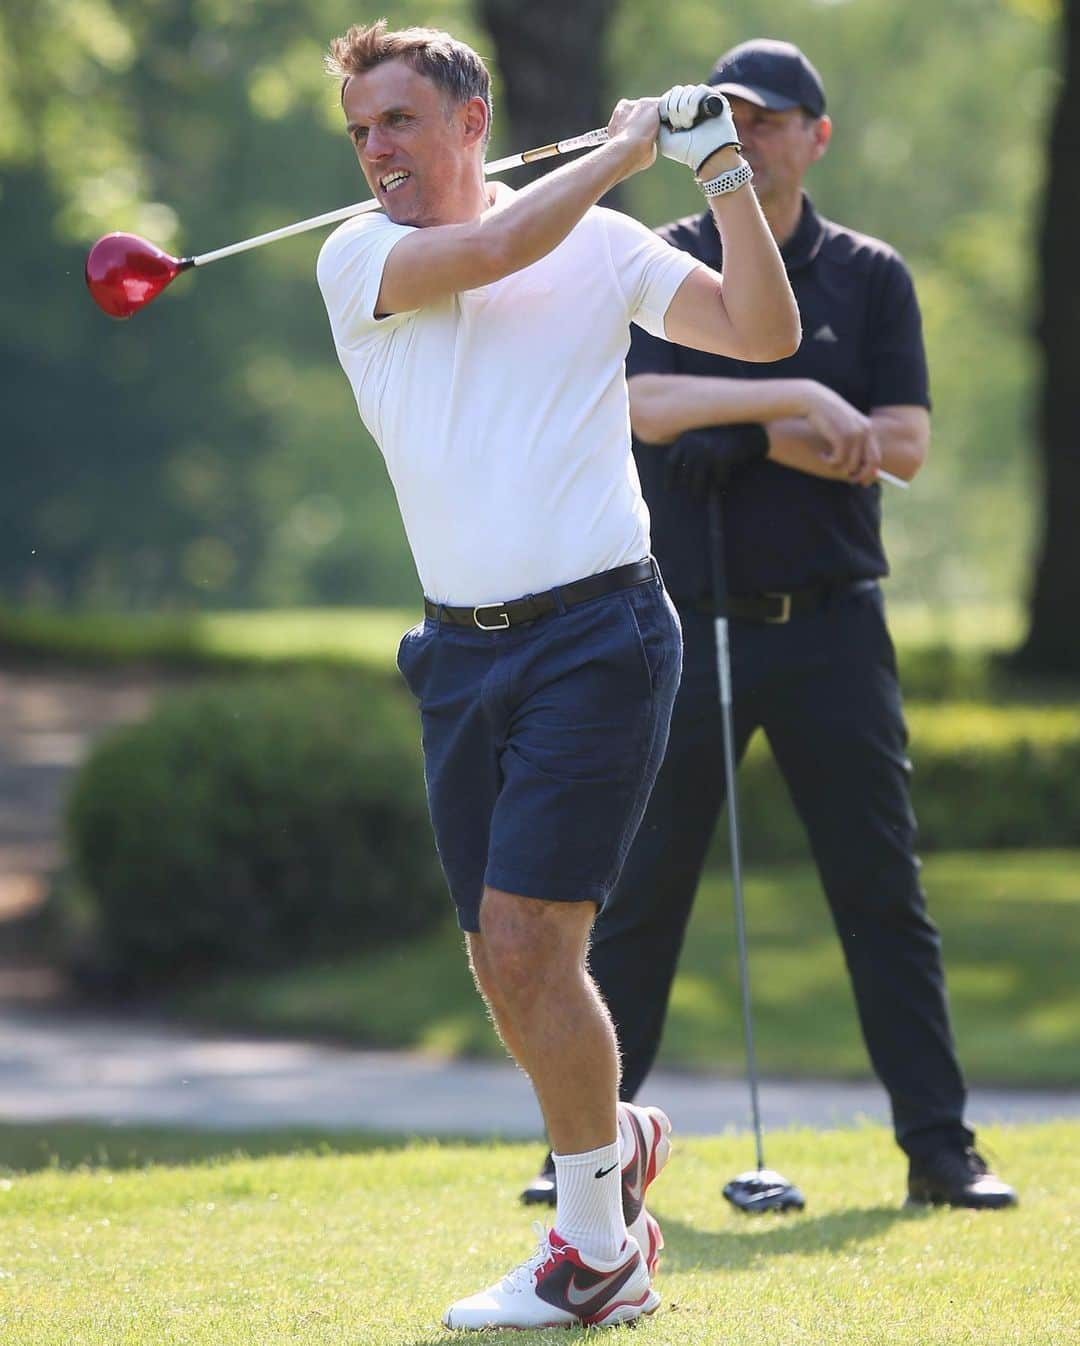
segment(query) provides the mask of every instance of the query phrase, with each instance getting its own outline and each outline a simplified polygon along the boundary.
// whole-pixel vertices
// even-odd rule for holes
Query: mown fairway
[[[535,1146],[374,1146],[370,1140],[338,1137],[302,1154],[295,1136],[206,1137],[54,1127],[0,1129],[0,1154],[15,1165],[0,1182],[0,1339],[8,1346],[323,1346],[422,1346],[450,1339],[439,1324],[446,1303],[495,1279],[532,1250],[529,1218],[514,1196],[535,1163]],[[750,1218],[733,1213],[719,1195],[723,1181],[745,1167],[751,1149],[747,1137],[689,1141],[681,1145],[649,1202],[663,1221],[668,1245],[658,1283],[665,1303],[633,1341],[758,1346],[762,1343],[951,1346],[1063,1346],[1076,1340],[1076,1215],[1080,1185],[1080,1123],[992,1131],[984,1138],[1023,1197],[1020,1209],[1006,1213],[901,1212],[903,1165],[884,1130],[774,1133],[769,1158],[805,1189],[809,1208],[803,1216]],[[564,1342],[579,1333],[486,1334],[490,1343]],[[97,1166],[65,1169],[86,1156]]]

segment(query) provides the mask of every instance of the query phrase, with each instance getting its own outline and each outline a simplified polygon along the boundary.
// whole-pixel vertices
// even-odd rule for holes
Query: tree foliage
[[[504,73],[505,108],[515,147],[522,150],[567,138],[607,123],[611,108],[605,80],[610,25],[618,0],[552,0],[541,6],[520,5],[517,0],[478,0],[477,9],[494,43],[499,68]],[[520,175],[540,176],[548,166],[542,163]]]
[[[367,195],[340,125],[335,86],[320,71],[326,40],[362,15],[338,0],[11,0],[0,15],[0,202],[6,238],[0,280],[0,377],[4,398],[0,592],[9,599],[138,607],[411,601],[416,583],[382,461],[359,422],[333,352],[313,273],[319,235],[306,235],[184,277],[130,324],[109,323],[89,303],[80,278],[87,245],[103,232],[127,228],[179,253],[199,252]],[[602,122],[615,93],[633,95],[704,77],[719,51],[750,35],[790,36],[823,70],[837,131],[810,185],[823,212],[895,243],[913,264],[924,306],[936,403],[933,459],[908,497],[889,497],[889,540],[899,592],[943,602],[1017,594],[1031,537],[1031,403],[1037,360],[1027,330],[1034,257],[1031,222],[1041,185],[1044,124],[1057,83],[1053,0],[913,0],[903,7],[860,0],[775,0],[764,17],[759,4],[595,0],[575,29],[544,30],[545,9],[495,0],[407,0],[387,12],[393,23],[433,21],[472,41],[497,68],[494,155]],[[664,162],[629,183],[622,204],[651,224],[701,207],[685,172]],[[526,32],[532,84],[506,54],[507,32]],[[533,134],[528,118],[538,102],[550,109]],[[561,58],[577,36],[577,61]]]

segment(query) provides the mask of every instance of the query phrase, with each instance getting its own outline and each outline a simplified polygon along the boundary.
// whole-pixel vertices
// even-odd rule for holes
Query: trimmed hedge
[[[449,906],[434,850],[424,797],[417,715],[410,697],[387,677],[354,673],[346,676],[290,674],[237,680],[164,697],[148,721],[116,732],[98,745],[77,779],[68,805],[69,850],[79,893],[89,900],[108,966],[136,985],[217,968],[274,966],[332,952],[367,950],[424,930],[446,917]]]
[[[395,678],[359,672],[243,677],[166,697],[147,722],[116,732],[99,745],[77,779],[69,804],[69,838],[77,891],[89,900],[110,966],[135,985],[215,969],[271,966],[376,947],[427,929],[450,915],[424,802],[416,706]],[[1072,705],[1039,707],[958,703],[908,706],[921,850],[1080,846],[1080,709]],[[740,804],[746,853],[752,860],[806,857],[806,838],[760,735],[739,772]],[[727,830],[721,823],[712,860],[722,860]]]
[[[909,755],[913,763],[912,795],[919,826],[919,850],[1070,847],[1080,846],[1080,707],[947,703],[906,707],[910,734]],[[809,855],[805,835],[763,737],[759,733],[738,773],[740,817],[747,855],[759,859],[801,859]],[[727,826],[718,827],[716,859],[724,853]]]

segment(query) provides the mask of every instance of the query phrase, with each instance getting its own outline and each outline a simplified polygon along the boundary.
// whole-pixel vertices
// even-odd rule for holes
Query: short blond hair
[[[488,133],[493,112],[490,75],[481,57],[470,47],[444,31],[421,27],[390,31],[384,18],[370,25],[352,25],[346,33],[331,42],[325,63],[328,73],[341,81],[340,94],[342,98],[350,78],[368,71],[385,62],[399,59],[443,90],[453,103],[464,104],[474,97],[480,97],[488,108]]]

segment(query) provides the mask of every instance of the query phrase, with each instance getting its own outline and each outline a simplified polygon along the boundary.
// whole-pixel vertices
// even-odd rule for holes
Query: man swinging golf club
[[[491,116],[488,72],[475,52],[446,34],[425,30],[390,32],[381,22],[335,39],[329,62],[361,168],[383,210],[340,226],[321,251],[317,271],[338,355],[365,421],[385,456],[425,596],[425,621],[403,637],[397,662],[421,710],[427,791],[436,842],[477,982],[503,1040],[536,1089],[555,1153],[560,1192],[554,1224],[532,1257],[487,1290],[453,1304],[443,1321],[455,1329],[621,1323],[654,1311],[660,1299],[649,1283],[661,1236],[644,1207],[645,1190],[668,1157],[668,1121],[660,1110],[617,1104],[619,1066],[612,1024],[584,967],[590,927],[620,872],[663,754],[681,660],[679,626],[649,554],[648,521],[630,451],[624,360],[631,321],[691,346],[750,360],[780,359],[799,344],[798,314],[774,243],[752,194],[729,112],[698,122],[707,87],[675,88],[661,98],[618,103],[607,144],[519,192],[484,183],[483,158]],[[729,259],[723,280],[626,217],[593,207],[606,190],[654,162],[658,132],[661,151],[693,169],[710,201]]]

